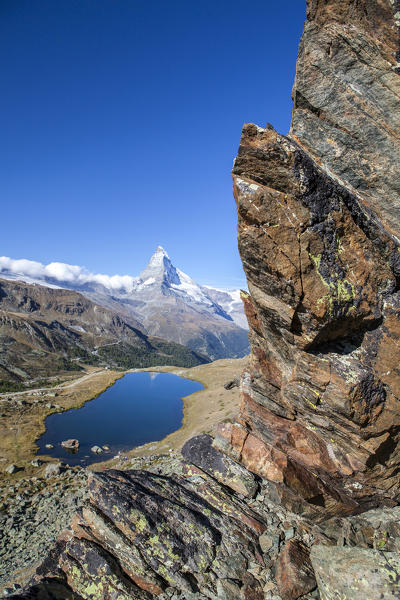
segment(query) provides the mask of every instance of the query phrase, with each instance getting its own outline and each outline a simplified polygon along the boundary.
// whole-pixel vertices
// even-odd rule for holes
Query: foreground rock
[[[212,445],[212,438],[208,435],[203,434],[195,437],[189,440],[182,449],[182,454],[185,459],[205,472],[215,479],[238,493],[251,498],[254,497],[258,489],[258,484],[254,475],[242,466],[227,456],[216,450]]]
[[[274,566],[289,520],[294,523],[296,541],[305,545],[311,541],[310,527],[269,500],[266,487],[258,480],[256,498],[238,494],[192,463],[181,461],[178,455],[154,458],[149,471],[135,470],[120,471],[114,470],[90,475],[88,497],[74,517],[70,527],[59,536],[58,541],[31,581],[31,593],[44,593],[50,584],[57,585],[62,598],[96,598],[103,600],[119,598],[149,598],[155,595],[161,600],[233,598],[255,600],[279,598],[274,576]],[[266,547],[265,535],[271,536],[272,544]]]
[[[279,591],[283,600],[295,600],[316,588],[316,582],[312,566],[310,561],[309,550],[305,545],[295,540],[290,540],[286,545],[283,551],[280,553],[276,568],[276,578]]]
[[[295,84],[293,121],[289,137],[281,136],[270,127],[245,126],[234,168],[234,190],[239,216],[239,247],[250,292],[245,298],[252,350],[250,368],[244,377],[240,418],[236,424],[222,428],[219,445],[251,470],[271,481],[282,501],[306,514],[350,512],[384,504],[391,506],[399,502],[400,379],[398,369],[400,341],[400,185],[398,175],[400,148],[400,79],[397,61],[398,33],[395,4],[387,0],[362,2],[309,0],[307,12],[308,17],[300,47]]]
[[[252,598],[263,598],[261,585],[248,571],[249,562],[257,560],[261,568],[264,562],[258,550],[258,537],[266,527],[244,503],[233,499],[205,474],[194,477],[190,474],[172,478],[145,472],[129,471],[110,471],[90,475],[89,500],[75,517],[70,531],[65,532],[58,543],[56,564],[50,560],[39,570],[42,576],[64,578],[70,587],[85,598],[91,597],[85,590],[94,590],[94,597],[111,598],[135,597],[147,598],[152,594],[159,594],[169,586],[188,594],[200,593],[200,597],[216,597],[216,577],[232,578],[241,582],[241,586],[252,586]]]
[[[400,559],[400,554],[388,552],[383,553],[376,550],[368,550],[360,548],[336,548],[320,546],[314,546],[311,553],[311,559],[315,572],[321,597],[321,600],[364,600],[368,598],[375,598],[383,600],[391,600],[399,597]]]

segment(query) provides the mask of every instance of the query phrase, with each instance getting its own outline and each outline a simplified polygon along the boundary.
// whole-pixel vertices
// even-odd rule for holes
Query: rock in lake
[[[103,449],[99,446],[95,445],[91,447],[91,452],[96,453],[94,454],[99,454],[103,452]]]
[[[66,449],[72,451],[77,451],[79,448],[79,441],[76,439],[69,439],[61,442],[61,446]]]

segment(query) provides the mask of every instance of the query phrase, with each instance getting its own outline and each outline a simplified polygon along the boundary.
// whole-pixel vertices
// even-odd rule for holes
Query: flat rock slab
[[[354,547],[342,547],[314,546],[311,551],[311,560],[315,573],[321,600],[371,600],[375,599],[386,600],[400,598],[400,553],[382,552],[377,550]]]
[[[241,465],[212,446],[213,439],[210,435],[202,434],[191,439],[186,442],[182,449],[182,455],[186,461],[195,465],[210,475],[218,481],[237,492],[245,496],[254,497],[258,488],[258,484],[253,474],[251,473]]]
[[[168,588],[176,589],[173,597],[187,600],[234,599],[233,594],[240,590],[239,600],[264,600],[262,584],[251,572],[252,567],[260,576],[265,565],[260,552],[258,540],[266,525],[255,519],[252,508],[242,499],[236,497],[209,475],[199,476],[167,476],[139,470],[110,471],[90,474],[88,499],[74,515],[70,528],[61,533],[56,544],[36,572],[32,584],[40,585],[44,578],[58,584],[77,596],[55,595],[56,600],[145,600],[156,596],[163,600],[171,599]],[[36,597],[50,600],[51,596],[43,595],[49,586],[39,589],[42,594]]]

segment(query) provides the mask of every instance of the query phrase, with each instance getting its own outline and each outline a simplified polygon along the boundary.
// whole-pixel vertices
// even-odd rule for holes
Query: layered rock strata
[[[400,372],[398,367],[400,352],[400,182],[398,169],[400,152],[400,81],[398,65],[398,14],[393,2],[376,0],[355,2],[324,0],[308,2],[307,19],[301,43],[293,92],[294,105],[291,131],[285,138],[269,126],[264,129],[251,124],[245,126],[233,171],[234,191],[239,217],[238,231],[239,247],[250,291],[244,298],[252,348],[250,369],[243,377],[242,405],[238,423],[221,427],[218,444],[252,471],[276,484],[276,493],[292,504],[300,500],[303,512],[352,512],[372,504],[395,504],[399,497]]]

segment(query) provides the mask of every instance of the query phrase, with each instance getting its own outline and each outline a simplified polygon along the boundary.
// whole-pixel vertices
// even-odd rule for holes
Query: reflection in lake
[[[51,415],[45,420],[46,431],[37,442],[39,449],[38,454],[46,454],[58,458],[71,465],[79,464],[84,465],[105,460],[117,454],[149,442],[160,440],[180,427],[183,415],[183,403],[181,398],[204,388],[202,384],[167,373],[142,372],[127,374],[95,399],[86,403],[83,407]],[[68,439],[76,439],[80,442],[78,452],[72,453],[61,447],[61,442]],[[96,446],[102,451],[97,454],[90,449]],[[53,448],[46,448],[46,445],[53,445]]]

